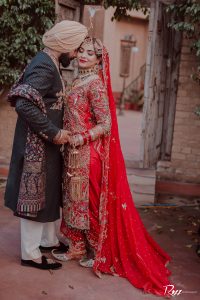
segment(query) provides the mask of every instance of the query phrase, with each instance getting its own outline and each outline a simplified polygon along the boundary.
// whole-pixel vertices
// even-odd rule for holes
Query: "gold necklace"
[[[98,64],[97,66],[96,64],[94,67],[86,69],[79,69],[78,76],[76,77],[81,78],[83,78],[87,76],[88,78],[88,76],[98,74],[99,68]]]

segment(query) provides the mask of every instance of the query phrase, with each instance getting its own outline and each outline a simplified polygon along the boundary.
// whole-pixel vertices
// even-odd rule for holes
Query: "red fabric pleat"
[[[146,230],[134,205],[127,178],[125,165],[121,149],[118,130],[115,103],[112,92],[111,86],[109,66],[109,55],[104,47],[103,64],[103,79],[107,89],[112,123],[109,148],[109,155],[108,188],[106,204],[107,220],[101,224],[99,245],[94,268],[95,272],[101,271],[106,273],[115,274],[126,278],[136,287],[141,289],[145,292],[165,296],[165,286],[170,284],[169,278],[170,272],[166,267],[166,263],[170,261],[170,257],[151,237]]]

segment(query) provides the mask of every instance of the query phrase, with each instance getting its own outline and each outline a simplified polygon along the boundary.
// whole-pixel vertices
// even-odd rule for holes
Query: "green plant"
[[[182,31],[187,39],[191,40],[191,51],[193,51],[199,59],[199,63],[196,70],[197,71],[192,74],[193,79],[200,83],[200,4],[199,0],[186,0],[182,1],[177,1],[173,4],[169,5],[167,8],[167,10],[173,17],[169,25],[169,27],[176,29],[174,30]]]
[[[0,26],[1,30],[0,51],[0,88],[11,85],[17,78],[27,63],[42,46],[42,36],[45,31],[52,26],[55,19],[55,4],[53,0],[0,0]]]
[[[174,13],[174,18],[169,25],[171,27],[175,29],[175,30],[182,31],[187,39],[191,40],[191,51],[193,51],[199,59],[198,60],[199,62],[197,66],[196,71],[193,72],[192,77],[199,85],[200,83],[200,24],[200,5],[199,1],[195,0],[185,0],[187,1],[182,1],[182,3],[177,3],[168,6],[167,11],[171,13]],[[200,106],[197,106],[194,112],[197,116],[200,116]]]

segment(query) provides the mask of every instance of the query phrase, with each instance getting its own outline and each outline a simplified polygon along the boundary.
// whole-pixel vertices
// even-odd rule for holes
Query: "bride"
[[[146,230],[134,205],[127,179],[125,166],[120,144],[114,99],[112,93],[109,66],[109,55],[99,39],[87,37],[77,51],[77,56],[79,72],[66,97],[64,119],[64,128],[72,133],[70,143],[65,146],[64,157],[64,179],[63,188],[64,192],[63,215],[61,226],[61,231],[69,241],[69,250],[65,253],[52,252],[53,256],[60,260],[65,261],[75,259],[79,260],[80,265],[93,268],[94,272],[99,276],[104,273],[125,277],[136,287],[142,289],[146,292],[164,296],[166,285],[170,284],[168,278],[170,271],[165,267],[170,258],[151,237]]]

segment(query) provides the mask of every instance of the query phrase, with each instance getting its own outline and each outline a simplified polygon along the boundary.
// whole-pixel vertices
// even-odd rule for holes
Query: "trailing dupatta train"
[[[103,148],[108,152],[103,156],[106,158],[104,172],[103,176],[109,177],[103,180],[108,182],[108,187],[102,194],[102,198],[100,201],[100,230],[99,243],[94,266],[94,271],[115,274],[125,277],[136,287],[142,289],[146,292],[158,295],[164,295],[166,285],[170,284],[168,277],[171,273],[166,267],[166,263],[170,261],[170,257],[159,246],[151,237],[146,230],[134,205],[127,178],[124,160],[121,149],[118,130],[115,104],[112,92],[111,85],[109,65],[109,56],[104,46],[103,53],[103,80],[107,90],[112,123],[111,134],[109,137],[104,137],[104,143],[110,146]]]

